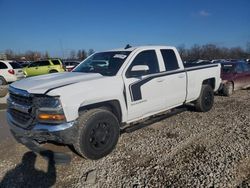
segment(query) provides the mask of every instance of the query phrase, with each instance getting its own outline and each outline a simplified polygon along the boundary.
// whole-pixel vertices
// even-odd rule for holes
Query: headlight
[[[34,100],[35,107],[36,106],[39,108],[57,108],[61,106],[61,103],[59,97],[35,97]]]
[[[57,124],[65,122],[66,120],[61,103],[59,97],[52,97],[46,96],[44,97],[35,97],[34,99],[34,103],[37,108],[37,118],[38,122],[43,123],[53,124]]]

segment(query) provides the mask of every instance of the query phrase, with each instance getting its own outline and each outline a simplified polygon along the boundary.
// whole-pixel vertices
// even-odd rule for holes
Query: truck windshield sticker
[[[115,58],[125,59],[127,56],[128,55],[120,54],[116,54],[112,57]]]

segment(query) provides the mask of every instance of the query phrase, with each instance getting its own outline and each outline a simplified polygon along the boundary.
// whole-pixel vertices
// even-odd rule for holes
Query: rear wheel
[[[210,85],[202,85],[202,87],[201,92],[199,97],[195,102],[195,107],[197,111],[201,112],[205,112],[209,111],[213,107],[214,99],[214,92]]]
[[[57,73],[59,71],[55,70],[50,70],[49,73]]]
[[[222,89],[222,91],[225,96],[231,96],[233,93],[234,88],[233,87],[233,83],[231,82],[229,82],[225,84],[224,85]]]
[[[73,144],[76,150],[82,157],[95,160],[99,159],[109,154],[115,147],[118,141],[120,130],[119,123],[115,115],[111,112],[105,109],[98,108],[96,109],[92,109],[83,113],[79,118],[78,121],[79,133],[75,144]]]

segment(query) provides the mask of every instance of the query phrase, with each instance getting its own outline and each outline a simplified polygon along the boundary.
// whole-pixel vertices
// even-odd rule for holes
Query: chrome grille
[[[28,125],[26,126],[27,123],[31,121],[32,117],[30,114],[27,114],[14,109],[10,109],[10,114],[15,121],[17,121],[18,124],[22,127],[23,127],[27,128],[28,126]]]
[[[30,97],[23,96],[15,94],[10,92],[10,94],[9,94],[12,101],[16,102],[18,104],[27,106],[31,106],[32,104],[32,98]]]
[[[11,87],[9,88],[9,92],[8,107],[9,105],[8,111],[13,120],[14,123],[18,126],[24,128],[29,128],[31,125],[34,119],[34,110],[32,106],[33,102],[33,97],[27,92],[23,90],[16,89],[16,88]]]

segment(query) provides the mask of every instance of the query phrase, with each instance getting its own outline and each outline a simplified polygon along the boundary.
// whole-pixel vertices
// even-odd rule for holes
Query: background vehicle
[[[23,68],[27,67],[31,62],[27,61],[20,61],[22,62],[18,62]]]
[[[80,64],[80,62],[76,61],[64,61],[63,63],[65,66],[66,71],[71,72],[76,66]]]
[[[24,78],[24,74],[21,65],[16,62],[8,60],[0,60],[0,85],[4,85],[8,83],[14,82],[23,78]]]
[[[98,159],[110,153],[115,147],[118,141],[121,127],[125,125],[133,125],[145,119],[187,103],[193,103],[197,111],[206,112],[212,108],[214,99],[214,92],[218,90],[221,82],[220,75],[220,64],[196,65],[185,68],[176,48],[163,46],[145,46],[140,47],[121,49],[97,53],[94,54],[85,60],[71,72],[67,73],[45,75],[27,79],[13,84],[9,87],[10,97],[8,100],[8,111],[7,116],[11,131],[16,139],[23,144],[51,141],[72,145],[81,156],[91,159]],[[24,98],[21,104],[19,101],[20,98]]]
[[[221,90],[220,90],[224,95],[228,96],[232,95],[233,91],[238,90],[244,88],[250,87],[250,65],[243,61],[234,61],[230,62],[225,62],[221,63],[221,73],[222,83]]]
[[[33,62],[27,66],[27,67],[23,69],[26,76],[35,76],[45,74],[52,73],[63,72],[65,71],[62,63],[60,59],[49,59],[51,60],[47,60],[37,61]]]

